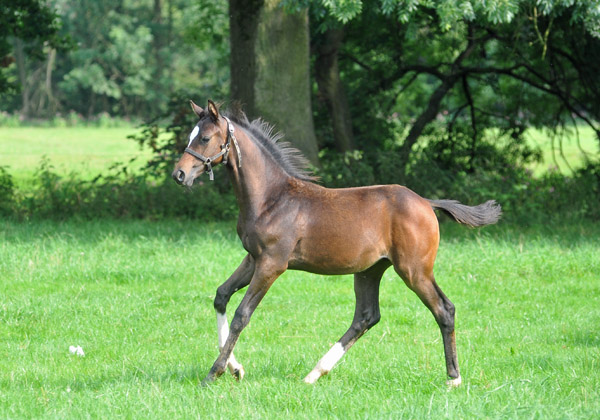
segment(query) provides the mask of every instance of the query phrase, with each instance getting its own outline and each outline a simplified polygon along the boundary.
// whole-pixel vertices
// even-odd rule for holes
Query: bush
[[[340,188],[367,185],[372,185],[375,181],[375,174],[373,169],[369,162],[361,151],[356,150],[344,153],[338,153],[327,150],[322,150],[319,155],[322,165],[320,169],[316,170],[316,174],[320,177],[322,183],[327,186],[333,188]]]
[[[18,127],[22,125],[22,118],[17,114],[10,114],[4,111],[0,111],[0,126],[5,127]]]
[[[504,220],[524,224],[559,222],[565,219],[577,220],[582,219],[600,220],[600,162],[590,164],[569,176],[553,170],[540,177],[534,177],[532,172],[526,168],[526,164],[537,158],[537,152],[510,142],[507,147],[501,143],[482,142],[478,147],[474,165],[465,150],[456,150],[455,154],[447,154],[442,140],[438,142],[432,141],[425,147],[413,152],[411,164],[407,166],[397,158],[397,150],[392,148],[369,155],[357,152],[343,154],[328,152],[321,154],[322,169],[318,172],[324,184],[333,187],[395,183],[405,185],[424,197],[455,199],[469,205],[475,205],[493,198],[502,205]]]
[[[21,219],[44,218],[63,220],[74,217],[84,219],[107,218],[192,218],[206,220],[220,220],[233,218],[237,213],[237,207],[233,193],[220,193],[220,188],[201,184],[184,191],[169,178],[154,179],[146,175],[137,175],[124,178],[115,172],[111,175],[98,177],[91,181],[80,180],[75,173],[59,177],[47,160],[43,160],[31,190],[14,192],[11,176],[0,167],[0,215]]]
[[[14,200],[14,184],[11,176],[4,167],[0,166],[0,216],[7,216],[13,214]]]
[[[537,179],[529,170],[515,167],[502,171],[453,172],[430,164],[413,165],[408,175],[402,173],[404,169],[390,153],[370,158],[357,152],[342,155],[328,152],[322,154],[323,168],[318,172],[325,186],[340,187],[388,183],[401,175],[406,180],[402,183],[421,195],[430,198],[452,198],[471,206],[492,198],[503,206],[504,220],[526,225],[530,224],[584,219],[600,221],[600,162],[591,163],[570,177],[554,170]],[[43,160],[31,190],[25,192],[15,188],[10,174],[0,166],[0,216],[22,219],[43,218],[57,219],[80,218],[84,219],[107,218],[145,218],[149,219],[178,218],[209,220],[233,219],[238,211],[236,200],[229,185],[229,180],[222,168],[216,168],[215,182],[202,181],[191,189],[185,189],[177,185],[169,178],[152,176],[148,174],[122,176],[119,167],[109,174],[90,181],[80,180],[76,174],[59,176],[47,160]]]

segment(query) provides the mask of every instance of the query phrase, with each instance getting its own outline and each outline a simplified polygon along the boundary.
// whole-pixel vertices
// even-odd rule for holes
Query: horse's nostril
[[[173,176],[174,180],[180,184],[185,180],[185,172],[182,170],[177,170],[176,172],[175,170],[172,176]]]

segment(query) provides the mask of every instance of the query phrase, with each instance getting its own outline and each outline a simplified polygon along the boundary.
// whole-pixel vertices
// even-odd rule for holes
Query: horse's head
[[[208,172],[211,180],[213,180],[212,167],[221,163],[226,162],[230,148],[230,139],[232,135],[229,131],[230,123],[226,118],[221,116],[217,107],[214,102],[208,100],[207,108],[204,110],[192,101],[190,101],[193,110],[200,119],[190,134],[188,146],[178,162],[176,164],[172,176],[177,183],[189,186],[193,184],[194,180],[204,172]]]

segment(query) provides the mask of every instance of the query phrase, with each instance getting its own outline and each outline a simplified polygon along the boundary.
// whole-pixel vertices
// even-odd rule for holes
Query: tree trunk
[[[280,0],[256,0],[250,1],[230,0],[231,74],[231,98],[241,102],[250,118],[262,117],[284,133],[287,140],[300,150],[313,164],[318,165],[318,150],[313,121],[310,92],[308,12],[287,13],[280,6]]]
[[[56,50],[52,47],[48,53],[46,69],[45,86],[45,93],[48,99],[48,108],[46,113],[50,118],[55,114],[58,106],[58,102],[54,96],[52,90],[52,72],[53,72],[56,59]]]
[[[30,112],[29,93],[27,88],[26,65],[26,57],[25,57],[23,41],[18,38],[15,38],[15,57],[19,80],[21,87],[21,100],[22,102],[21,113],[24,117],[28,117]]]
[[[154,80],[155,88],[159,88],[164,64],[162,53],[162,49],[164,46],[164,38],[162,12],[162,0],[154,0],[153,15],[152,21],[153,29],[153,47],[155,59]]]
[[[339,49],[342,43],[343,33],[343,29],[329,29],[323,34],[322,42],[317,45],[316,50],[315,74],[320,96],[324,101],[328,109],[331,119],[334,139],[337,150],[341,152],[349,151],[355,149],[350,113],[346,96],[340,77],[338,63],[338,55]]]
[[[231,45],[230,62],[231,88],[231,98],[240,102],[250,118],[256,118],[258,113],[255,104],[254,87],[256,79],[256,69],[255,48],[260,12],[263,6],[263,0],[230,0],[229,4],[230,18],[230,41]]]

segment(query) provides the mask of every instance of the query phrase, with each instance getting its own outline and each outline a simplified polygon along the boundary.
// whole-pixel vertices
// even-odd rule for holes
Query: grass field
[[[558,167],[563,173],[570,174],[572,169],[576,169],[582,166],[586,158],[591,160],[600,158],[600,149],[598,141],[595,134],[592,129],[586,126],[583,126],[578,128],[579,142],[576,130],[570,129],[570,135],[561,140],[555,139],[554,143],[555,149],[552,148],[552,141],[547,134],[540,130],[530,129],[527,133],[526,138],[530,144],[540,148],[542,152],[543,161],[533,166],[534,173],[538,175],[543,173],[551,167]],[[562,156],[559,145],[559,141],[562,141]]]
[[[236,355],[246,370],[246,377],[240,384],[227,374],[207,389],[197,386],[217,356],[216,329],[212,300],[217,286],[234,270],[244,255],[231,223],[205,225],[195,222],[100,221],[85,223],[36,222],[19,224],[0,222],[0,418],[308,418],[522,418],[591,419],[600,416],[600,226],[578,225],[519,229],[504,224],[475,231],[445,223],[435,272],[438,283],[457,306],[457,340],[463,383],[459,389],[446,389],[441,336],[430,313],[390,270],[382,281],[382,321],[360,340],[333,371],[314,386],[306,386],[301,380],[348,326],[354,309],[351,277],[324,277],[289,271],[277,281],[256,312],[236,347]],[[69,354],[70,345],[81,345],[84,358]],[[237,294],[228,308],[231,315],[242,295]]]
[[[600,412],[600,226],[589,224],[521,228],[504,224],[480,230],[471,230],[445,223],[435,273],[441,287],[457,306],[457,341],[463,384],[459,389],[447,389],[440,333],[430,313],[390,270],[382,282],[382,321],[353,347],[332,373],[311,387],[301,381],[349,325],[355,307],[351,277],[323,277],[291,271],[278,280],[256,312],[236,347],[236,356],[246,369],[246,377],[240,384],[227,374],[207,389],[198,386],[217,356],[216,324],[212,303],[216,289],[244,257],[233,223],[206,224],[190,221],[9,222],[0,220],[0,418],[355,418],[598,418]],[[46,156],[60,174],[75,172],[85,180],[104,172],[110,165],[148,154],[127,138],[136,128],[0,128],[0,166],[7,166],[19,186],[32,181],[42,156]],[[534,170],[539,174],[554,164],[546,136],[532,131],[530,141],[541,144],[546,161]],[[564,151],[573,168],[584,162],[575,140],[565,140]],[[583,129],[581,147],[597,157],[597,141]],[[69,346],[82,346],[85,357],[69,354]],[[230,317],[242,296],[234,296],[229,307]]]
[[[113,164],[126,162],[133,158],[139,158],[133,163],[132,168],[139,168],[147,161],[150,155],[148,151],[142,150],[136,142],[126,137],[139,131],[133,127],[118,127],[102,128],[81,126],[83,127],[0,127],[0,166],[6,166],[8,171],[20,185],[29,182],[34,176],[42,158],[47,157],[58,174],[76,173],[81,179],[89,179],[105,172]]]

